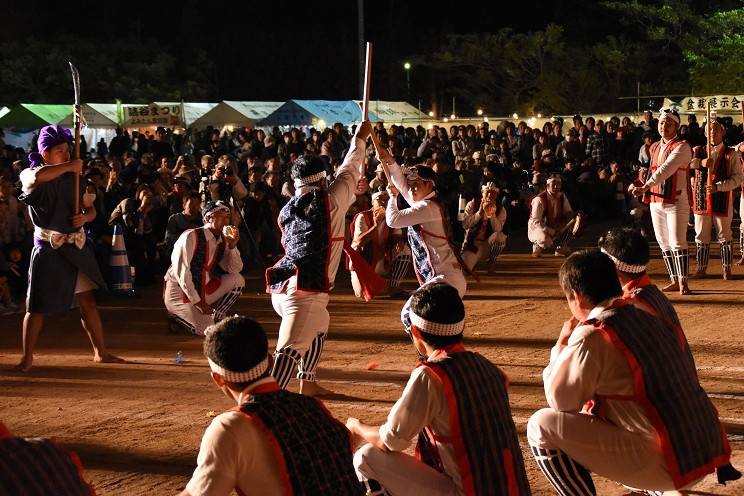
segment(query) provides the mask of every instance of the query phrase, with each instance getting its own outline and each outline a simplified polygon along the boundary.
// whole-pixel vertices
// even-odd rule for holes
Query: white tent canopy
[[[404,125],[408,123],[417,125],[425,121],[431,120],[429,116],[407,102],[385,101],[374,100],[369,102],[369,113],[373,115],[378,121],[383,121],[387,124],[399,124]],[[356,101],[359,105],[362,101]]]
[[[86,103],[81,106],[84,126],[101,129],[114,129],[118,126],[117,107],[116,103]],[[71,114],[59,123],[62,127],[73,128],[73,116]]]
[[[219,127],[227,126],[240,127],[254,127],[260,121],[282,106],[284,102],[256,101],[222,101],[209,111],[194,121],[190,123],[190,126],[200,129],[204,129],[208,126]]]

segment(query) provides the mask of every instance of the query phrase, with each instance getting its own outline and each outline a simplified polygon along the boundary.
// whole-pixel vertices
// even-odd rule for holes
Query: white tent
[[[407,102],[373,100],[369,102],[369,113],[376,117],[376,120],[383,121],[387,124],[395,124],[406,125],[407,123],[415,126],[432,119],[426,114]],[[362,101],[356,101],[359,105]]]
[[[192,126],[195,121],[196,121],[219,104],[215,103],[207,103],[183,102],[183,116],[182,120],[187,128]],[[153,102],[157,105],[162,106],[175,106],[180,104],[182,102]]]
[[[81,107],[83,118],[83,125],[86,127],[101,129],[114,129],[118,126],[117,107],[116,103],[85,103]],[[73,128],[73,116],[70,115],[59,123],[62,127]]]
[[[219,128],[226,126],[241,127],[253,127],[260,121],[282,106],[284,102],[252,101],[222,101],[209,111],[191,123],[190,126],[200,129],[204,129],[208,126]]]

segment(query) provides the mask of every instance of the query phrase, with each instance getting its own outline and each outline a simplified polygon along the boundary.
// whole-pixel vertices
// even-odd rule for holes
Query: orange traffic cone
[[[109,264],[110,272],[110,289],[115,294],[124,296],[133,295],[134,291],[132,282],[132,278],[121,225],[115,225],[113,235],[111,256]]]

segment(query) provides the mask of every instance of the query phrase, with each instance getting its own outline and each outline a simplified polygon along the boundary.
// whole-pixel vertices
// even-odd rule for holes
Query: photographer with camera
[[[236,173],[236,162],[234,157],[229,155],[223,155],[219,159],[213,175],[207,187],[210,193],[210,199],[213,201],[221,200],[228,203],[231,197],[238,201],[242,200],[247,196],[248,192],[245,186]]]
[[[154,269],[156,265],[156,258],[157,248],[151,220],[151,212],[154,206],[152,189],[150,185],[142,183],[137,189],[133,198],[126,198],[119,203],[112,213],[108,222],[110,226],[121,225],[123,229],[123,236],[130,264],[135,270],[135,277],[134,284],[139,285],[148,285],[154,282]]]

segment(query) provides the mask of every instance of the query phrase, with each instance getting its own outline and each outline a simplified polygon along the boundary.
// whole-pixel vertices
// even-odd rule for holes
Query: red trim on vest
[[[678,466],[668,431],[658,412],[648,398],[646,393],[645,384],[643,380],[643,370],[636,358],[619,339],[613,329],[599,321],[593,321],[590,325],[597,327],[608,336],[612,344],[621,352],[628,362],[632,372],[634,381],[634,395],[608,395],[603,397],[610,399],[636,401],[646,414],[657,433],[662,452],[676,489],[681,488],[714,471],[715,467],[723,465],[729,461],[729,455],[721,455],[710,462],[688,473],[683,477]],[[614,302],[607,309],[616,308],[627,305],[627,301],[621,299]],[[724,443],[729,446],[725,436],[725,430],[722,425]]]
[[[276,439],[271,431],[262,421],[258,416],[243,410],[239,405],[228,410],[229,411],[236,411],[242,414],[260,430],[264,433],[271,447],[274,452],[279,470],[280,480],[281,478],[285,495],[289,496],[293,495],[293,488],[287,471],[286,462],[280,447]],[[236,486],[236,491],[238,490]]]
[[[534,196],[530,200],[530,205],[535,198],[539,198],[544,208],[543,216],[548,227],[555,227],[555,219],[560,219],[563,215],[563,193],[559,192],[558,198],[556,202],[556,208],[557,212],[553,213],[551,203],[547,198],[548,192],[544,191]],[[530,218],[532,218],[532,211],[530,207]]]
[[[716,158],[717,162],[712,169],[708,168],[708,173],[711,174],[711,183],[715,183],[719,175],[718,172],[724,172],[723,176],[731,178],[730,162],[730,158],[735,150],[728,148],[724,145],[721,151]],[[712,211],[712,194],[706,194],[706,210],[692,210],[696,214],[710,214],[719,217],[727,217],[730,206],[729,202],[733,201],[733,191],[724,192],[719,190],[718,194],[722,193],[726,193],[726,200],[725,213],[716,213]],[[695,158],[701,158],[702,154],[707,156],[703,147],[699,146],[692,151]],[[695,181],[695,188],[701,188],[697,173]],[[721,171],[722,166],[725,170]]]
[[[647,301],[637,295],[631,294],[634,290],[653,285],[648,274],[644,274],[643,276],[632,280],[623,287],[623,300],[630,302],[632,301],[637,303],[646,311],[657,317],[662,318],[654,307],[650,305]],[[683,330],[673,322],[666,319],[662,319],[674,328],[678,335],[680,345],[680,349],[684,349],[686,345],[686,339]]]
[[[653,174],[666,160],[676,148],[687,142],[676,137],[669,141],[664,151],[663,160],[659,161],[659,157],[662,143],[658,141],[652,144],[649,151],[650,157],[650,167],[649,176]],[[654,203],[662,203],[671,204],[675,203],[677,195],[677,175],[678,169],[670,177],[664,180],[667,185],[671,180],[671,189],[670,198],[663,198],[660,192],[660,185],[653,186],[650,190],[651,194],[650,201]],[[686,177],[686,185],[688,192],[688,200],[692,206],[692,198],[690,192],[689,169],[689,164],[685,167]]]

